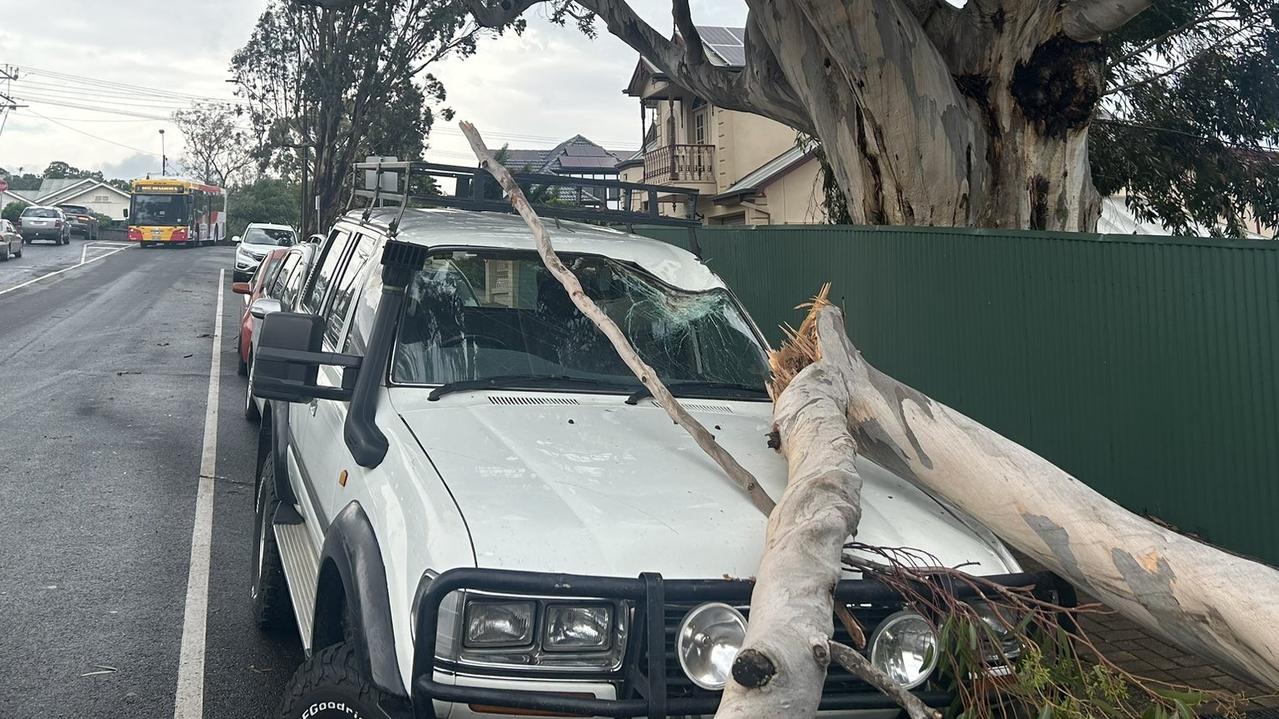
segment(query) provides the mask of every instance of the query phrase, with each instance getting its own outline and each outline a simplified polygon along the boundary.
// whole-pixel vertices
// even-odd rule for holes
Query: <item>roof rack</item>
[[[698,191],[694,189],[552,174],[513,172],[513,176],[524,191],[539,216],[611,225],[670,225],[692,227],[700,224],[695,212]],[[494,178],[483,168],[416,161],[390,161],[354,162],[349,209],[353,208],[356,196],[365,199],[364,220],[368,219],[373,207],[392,207],[400,210],[390,226],[390,234],[395,235],[407,206],[450,207],[480,211],[516,213]],[[661,215],[660,204],[682,205],[683,217]],[[453,180],[456,188],[452,195],[446,195],[438,180]],[[648,200],[645,211],[630,210],[640,198]]]

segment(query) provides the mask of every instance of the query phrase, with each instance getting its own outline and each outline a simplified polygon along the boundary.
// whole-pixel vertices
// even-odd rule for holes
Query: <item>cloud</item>
[[[480,42],[479,53],[469,58],[450,58],[428,69],[445,82],[449,106],[481,129],[492,146],[549,147],[579,132],[612,149],[635,149],[642,138],[637,100],[621,95],[638,58],[635,52],[600,27],[599,37],[593,41],[572,27],[559,27],[547,21],[545,6],[530,11],[528,32]],[[246,41],[265,0],[224,0],[216,3],[163,0],[134,0],[112,3],[108,13],[100,0],[58,0],[56,13],[37,3],[8,3],[0,33],[5,61],[49,71],[202,96],[230,98],[232,86],[226,83],[229,58]],[[171,159],[182,156],[179,132],[165,119],[183,104],[102,86],[79,94],[56,77],[30,74],[12,85],[14,95],[29,95],[32,108],[12,113],[0,139],[0,166],[41,168],[58,159],[112,176],[137,175],[157,166],[160,147],[158,129],[168,128],[166,152]],[[431,140],[430,159],[455,162],[474,160],[455,123],[437,122]],[[698,24],[741,25],[747,13],[742,0],[694,0],[691,11]],[[669,0],[632,0],[637,12],[660,30],[671,28]],[[107,106],[118,112],[145,116],[105,115],[65,105]],[[120,38],[146,38],[145,42],[123,42]]]
[[[158,173],[160,169],[160,164],[154,156],[147,154],[137,153],[119,161],[105,163],[100,168],[107,179],[121,179],[130,180],[143,177],[148,173]]]

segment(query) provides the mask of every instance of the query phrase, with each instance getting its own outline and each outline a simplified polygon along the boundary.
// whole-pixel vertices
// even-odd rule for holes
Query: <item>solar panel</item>
[[[745,28],[711,26],[699,27],[698,31],[702,38],[704,44],[714,53],[724,60],[727,65],[736,67],[745,66],[744,39]]]

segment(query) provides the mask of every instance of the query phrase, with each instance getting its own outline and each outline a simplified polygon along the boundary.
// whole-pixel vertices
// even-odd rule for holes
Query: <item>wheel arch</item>
[[[313,629],[313,648],[320,649],[323,642],[342,641],[345,634],[354,643],[360,663],[372,683],[382,692],[399,697],[408,697],[399,668],[384,564],[376,535],[367,515],[358,502],[351,502],[338,513],[326,533],[317,585],[315,621]]]

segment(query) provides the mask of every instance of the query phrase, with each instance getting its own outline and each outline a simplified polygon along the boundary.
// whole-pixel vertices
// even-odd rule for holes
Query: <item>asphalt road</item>
[[[0,718],[105,717],[173,717],[208,389],[219,270],[225,268],[218,425],[204,673],[204,718],[270,716],[284,683],[302,658],[296,640],[263,638],[251,623],[249,600],[253,462],[257,428],[242,419],[244,380],[236,375],[234,342],[243,298],[230,292],[230,248],[119,250],[120,244],[77,241],[62,247],[45,244],[27,246],[23,258],[0,263],[0,489]]]

